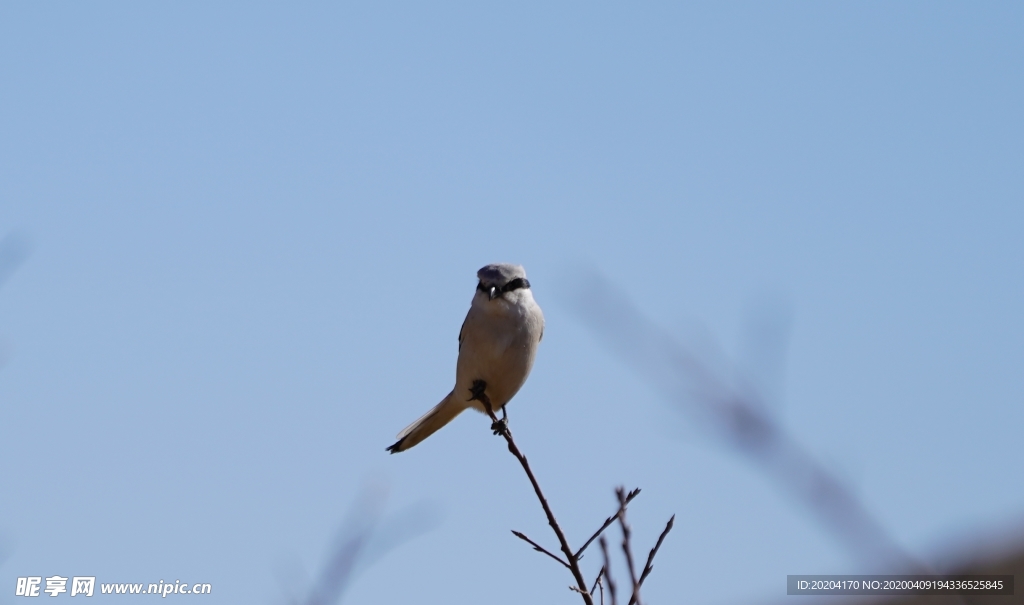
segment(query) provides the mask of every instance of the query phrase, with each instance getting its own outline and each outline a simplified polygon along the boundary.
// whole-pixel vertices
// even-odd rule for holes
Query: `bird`
[[[469,310],[460,331],[455,387],[441,402],[398,434],[397,441],[385,449],[393,454],[413,447],[447,424],[466,409],[472,408],[492,416],[512,399],[524,384],[532,368],[544,328],[544,315],[534,299],[524,268],[520,265],[497,263],[484,266],[477,272],[478,282]]]

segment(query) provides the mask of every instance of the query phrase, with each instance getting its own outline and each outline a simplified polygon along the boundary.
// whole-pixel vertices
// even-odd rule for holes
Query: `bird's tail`
[[[455,399],[453,391],[442,401],[420,418],[400,432],[397,437],[397,441],[386,449],[392,454],[407,450],[422,441],[445,425],[467,408]]]

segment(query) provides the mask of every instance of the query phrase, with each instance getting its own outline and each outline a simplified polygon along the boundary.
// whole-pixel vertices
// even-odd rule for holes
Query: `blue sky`
[[[453,385],[457,335],[481,265],[500,260],[524,264],[548,321],[533,376],[509,407],[513,429],[575,545],[613,511],[613,486],[643,487],[630,512],[640,546],[650,545],[671,513],[678,515],[645,594],[654,603],[767,601],[784,595],[786,573],[852,573],[864,569],[798,502],[672,406],[599,339],[573,307],[581,270],[601,273],[678,340],[720,359],[743,359],[746,320],[769,308],[789,324],[773,410],[795,438],[849,484],[904,548],[929,561],[956,545],[1023,527],[1020,427],[1024,419],[1024,170],[1024,10],[1019,3],[880,3],[447,4],[93,3],[8,3],[0,7],[0,230],[28,254],[0,290],[0,547],[0,601],[11,600],[18,575],[96,575],[99,582],[210,581],[218,603],[281,603],[306,589],[365,483],[388,486],[387,511],[431,510],[432,528],[365,567],[350,587],[346,602],[577,602],[563,570],[511,537],[510,528],[555,545],[524,476],[481,416],[466,414],[409,453],[386,455],[395,433],[441,399]]]

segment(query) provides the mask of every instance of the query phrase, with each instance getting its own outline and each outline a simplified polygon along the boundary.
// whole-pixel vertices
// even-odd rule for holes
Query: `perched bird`
[[[543,314],[534,299],[523,266],[508,264],[490,264],[476,272],[479,280],[470,308],[459,335],[459,348],[455,388],[436,406],[398,434],[397,441],[386,449],[392,453],[404,451],[414,446],[441,428],[462,412],[471,407],[487,414],[485,403],[489,401],[493,413],[502,410],[523,385],[532,367],[544,327]]]

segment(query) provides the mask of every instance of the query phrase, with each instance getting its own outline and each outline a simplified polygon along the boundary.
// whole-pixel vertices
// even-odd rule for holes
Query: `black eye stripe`
[[[528,280],[524,278],[517,278],[512,280],[500,289],[503,293],[513,291],[520,288],[524,288],[529,289],[530,285]]]
[[[522,288],[530,289],[530,282],[525,278],[517,278],[512,280],[498,290],[500,293],[510,292]],[[490,287],[485,285],[481,280],[477,286],[477,290],[485,293],[489,292]]]

